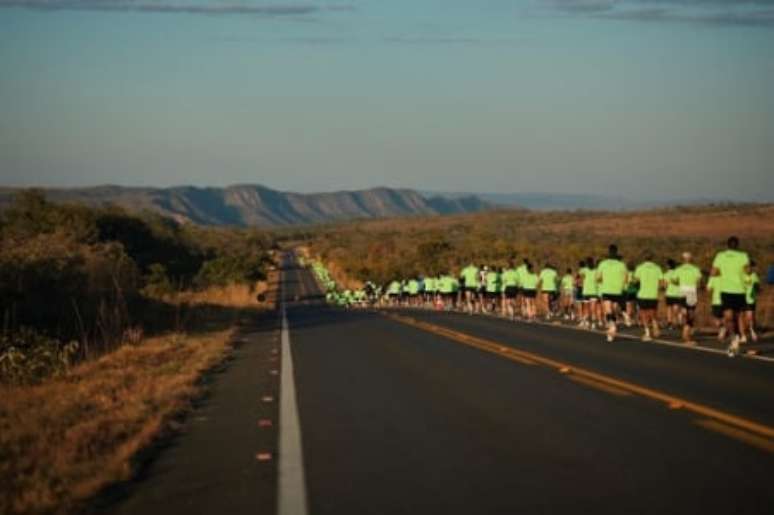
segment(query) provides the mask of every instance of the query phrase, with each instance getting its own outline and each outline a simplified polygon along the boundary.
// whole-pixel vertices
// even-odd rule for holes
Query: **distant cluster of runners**
[[[748,336],[756,342],[755,320],[756,300],[761,286],[755,264],[739,246],[738,238],[732,237],[727,240],[727,249],[717,252],[708,275],[702,272],[689,252],[684,252],[679,263],[672,259],[666,260],[664,267],[657,263],[652,253],[647,253],[643,261],[635,265],[624,261],[616,245],[610,245],[607,256],[599,261],[589,257],[579,262],[577,269],[567,268],[563,274],[550,262],[542,263],[540,270],[526,257],[519,263],[513,257],[507,267],[468,264],[457,274],[396,278],[382,287],[368,281],[362,290],[329,295],[329,300],[344,305],[378,305],[398,307],[421,307],[475,313],[489,313],[516,320],[535,321],[539,313],[547,319],[563,319],[576,322],[582,328],[606,328],[606,339],[612,342],[616,336],[619,322],[631,327],[635,323],[643,329],[642,340],[647,341],[659,336],[662,327],[682,329],[682,340],[688,345],[695,345],[694,336],[695,313],[699,296],[704,289],[708,292],[712,315],[721,341],[729,340],[727,355],[736,357]],[[658,308],[662,291],[666,301],[665,320],[661,320]]]

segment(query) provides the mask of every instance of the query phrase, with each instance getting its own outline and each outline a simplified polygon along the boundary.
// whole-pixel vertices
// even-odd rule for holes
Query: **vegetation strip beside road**
[[[97,360],[84,363],[63,376],[35,386],[3,387],[0,391],[0,482],[4,485],[0,492],[0,513],[70,512],[81,501],[88,498],[110,483],[129,479],[134,471],[134,459],[139,451],[145,448],[161,435],[178,427],[175,417],[190,408],[192,399],[202,392],[198,384],[203,373],[224,360],[229,351],[234,333],[233,329],[191,336],[173,335],[151,339],[137,346],[126,346]]]
[[[408,325],[499,356],[514,361],[524,361],[549,367],[569,376],[579,377],[622,391],[627,392],[664,403],[671,407],[677,407],[755,434],[766,439],[771,445],[764,450],[774,453],[774,427],[753,421],[698,403],[693,402],[659,391],[545,357],[498,343],[404,316],[382,312],[384,316],[403,324]]]

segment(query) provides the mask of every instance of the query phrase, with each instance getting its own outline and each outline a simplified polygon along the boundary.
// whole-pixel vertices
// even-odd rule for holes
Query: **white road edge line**
[[[301,431],[298,410],[289,333],[284,294],[284,283],[281,283],[281,313],[282,317],[281,340],[281,372],[280,395],[279,451],[278,477],[278,515],[308,515],[306,481],[305,477]]]

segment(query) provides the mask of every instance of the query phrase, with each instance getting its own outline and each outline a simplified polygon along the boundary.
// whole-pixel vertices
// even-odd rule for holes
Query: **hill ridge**
[[[237,184],[224,187],[216,187],[184,185],[160,188],[106,184],[91,187],[73,188],[39,188],[51,202],[84,204],[92,206],[116,205],[133,212],[148,210],[174,219],[179,222],[207,225],[254,226],[280,226],[314,224],[357,219],[371,219],[397,216],[458,214],[482,211],[491,208],[490,204],[473,195],[459,198],[428,197],[412,189],[379,187],[367,189],[314,193],[302,193],[276,190],[260,184]],[[0,209],[7,207],[20,188],[0,188]]]

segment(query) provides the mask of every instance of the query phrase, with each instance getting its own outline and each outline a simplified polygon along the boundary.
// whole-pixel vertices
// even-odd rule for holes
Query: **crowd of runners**
[[[614,340],[620,324],[641,326],[644,342],[659,337],[663,328],[680,330],[684,344],[694,345],[695,318],[699,297],[706,291],[718,337],[722,341],[729,340],[727,355],[736,356],[747,339],[757,340],[755,325],[756,300],[761,287],[755,264],[739,246],[739,239],[732,237],[727,240],[727,248],[717,253],[708,272],[702,272],[689,252],[682,253],[680,262],[667,258],[662,267],[649,252],[640,263],[626,263],[616,245],[609,245],[607,256],[598,260],[591,256],[579,262],[576,268],[559,269],[550,262],[541,263],[539,268],[526,257],[518,262],[513,257],[505,268],[470,263],[457,274],[450,273],[410,278],[396,278],[382,287],[367,281],[363,289],[338,293],[329,290],[328,300],[343,306],[372,305],[437,309],[498,315],[514,320],[534,321],[540,318],[573,321],[580,327],[605,329],[608,342]],[[663,292],[665,309],[658,310]]]

